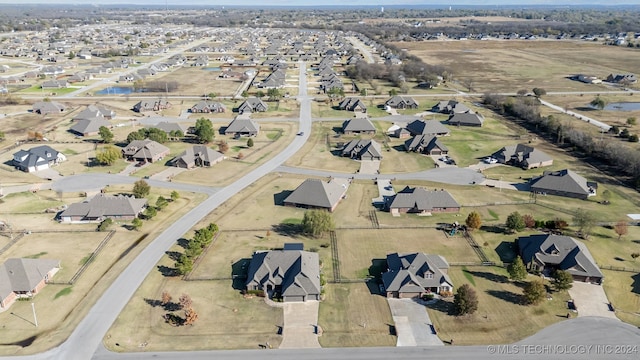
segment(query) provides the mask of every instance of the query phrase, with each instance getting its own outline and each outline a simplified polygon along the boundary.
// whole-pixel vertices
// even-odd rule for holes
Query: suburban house
[[[254,121],[250,119],[237,117],[225,128],[224,133],[226,135],[233,135],[234,137],[247,136],[257,136],[260,128],[258,124]]]
[[[356,118],[350,119],[345,121],[342,126],[342,130],[344,134],[368,134],[372,135],[375,134],[376,130],[375,126],[373,124],[368,118],[364,117]]]
[[[171,108],[171,103],[166,100],[158,99],[159,100],[151,101],[147,100],[143,100],[139,102],[133,106],[133,110],[137,112],[156,111],[167,109]]]
[[[222,103],[218,102],[214,102],[203,100],[194,105],[190,109],[190,113],[221,113],[226,111],[225,107]]]
[[[413,98],[405,96],[393,96],[385,102],[385,105],[395,109],[414,109],[418,108],[418,104]]]
[[[41,86],[42,89],[56,89],[67,88],[68,84],[66,80],[47,80],[42,83]]]
[[[459,212],[461,207],[449,192],[442,189],[432,191],[417,187],[413,188],[407,186],[396,194],[386,199],[386,208],[392,215],[397,216],[401,213],[417,213],[421,215],[429,215],[433,213],[448,212]]]
[[[481,127],[484,121],[484,117],[477,113],[455,113],[451,115],[447,121],[451,125],[462,126],[474,126]]]
[[[430,120],[426,121],[418,119],[406,124],[406,130],[412,135],[420,135],[443,136],[447,136],[451,134],[448,128],[438,121],[434,120]]]
[[[637,83],[637,78],[635,74],[611,74],[607,77],[606,81],[608,82],[615,83],[620,83],[625,84],[623,83],[632,84]]]
[[[582,74],[579,74],[574,76],[575,79],[584,83],[591,84],[598,84],[602,83],[602,80],[597,77],[598,76]]]
[[[209,167],[222,161],[226,157],[221,153],[216,151],[204,145],[195,145],[192,147],[187,149],[169,162],[170,165],[182,168],[190,169],[196,167]]]
[[[574,281],[588,282],[601,284],[603,279],[603,275],[589,251],[587,247],[580,241],[568,236],[555,235],[551,234],[541,234],[517,238],[516,243],[518,252],[529,271],[539,272],[550,277],[555,269],[562,270],[569,272],[573,277]]]
[[[82,119],[80,120],[74,120],[74,125],[68,130],[71,132],[76,134],[80,136],[91,136],[98,135],[99,131],[101,127],[111,128],[112,126],[107,120],[103,119],[87,120],[89,119]]]
[[[470,108],[465,105],[454,100],[447,101],[441,101],[437,104],[433,106],[431,110],[432,112],[448,114],[461,113],[472,112]]]
[[[382,160],[381,149],[381,145],[375,141],[370,139],[355,139],[345,144],[341,151],[341,155],[344,157],[349,157],[353,159],[362,160]]]
[[[493,154],[492,157],[498,160],[499,163],[520,167],[524,169],[529,169],[547,166],[551,166],[553,163],[553,159],[545,153],[530,146],[523,144],[518,144],[516,145],[512,145],[506,146]]]
[[[443,256],[421,253],[393,253],[387,255],[387,271],[382,274],[382,279],[385,293],[388,298],[408,298],[421,297],[426,294],[437,294],[443,292],[453,292],[453,284],[448,274],[449,265]]]
[[[123,220],[130,221],[137,217],[144,209],[147,205],[147,199],[136,199],[134,196],[98,194],[89,200],[78,203],[71,204],[68,208],[59,214],[58,219],[63,223],[77,223],[100,222],[108,218],[115,220]]]
[[[442,143],[438,137],[431,135],[419,135],[405,141],[404,146],[406,151],[416,152],[428,155],[444,155],[448,154],[448,148]]]
[[[585,200],[590,196],[596,195],[597,183],[587,181],[585,178],[570,170],[565,169],[557,171],[545,171],[541,176],[530,179],[530,191],[535,193],[562,196],[581,199]]]
[[[346,98],[342,100],[339,104],[339,109],[342,110],[363,112],[363,113],[367,111],[367,108],[363,101],[359,98],[353,97],[346,97]]]
[[[320,282],[320,270],[318,253],[303,250],[303,244],[286,244],[282,250],[258,251],[253,254],[249,267],[246,286],[247,290],[262,290],[271,297],[282,298],[283,302],[302,302],[310,300],[320,300],[321,287]]]
[[[43,115],[54,114],[58,114],[64,112],[66,108],[63,104],[53,101],[40,101],[33,104],[33,112]]]
[[[9,258],[0,267],[0,309],[6,310],[19,298],[31,298],[37,294],[52,278],[60,268],[60,261],[51,259]]]
[[[54,165],[66,160],[66,156],[47,145],[42,145],[26,150],[21,150],[13,154],[12,165],[18,169],[25,172],[33,172],[47,169]]]
[[[348,179],[333,178],[327,182],[317,179],[307,179],[292,192],[288,197],[284,199],[284,206],[290,206],[307,208],[326,209],[333,212],[342,198],[343,199],[346,193],[350,183]]]
[[[88,107],[78,114],[72,118],[73,121],[82,120],[89,120],[104,119],[108,120],[114,118],[116,115],[115,111],[112,110],[105,107],[94,105],[89,105]]]
[[[130,143],[122,150],[123,156],[129,161],[150,162],[150,163],[162,160],[165,156],[169,154],[170,150],[169,148],[155,141],[148,139],[142,140],[135,140]]]
[[[187,134],[189,127],[180,123],[175,122],[171,121],[161,121],[153,125],[149,125],[145,127],[150,128],[155,128],[163,131],[168,134],[179,132],[183,134]]]
[[[254,97],[250,97],[245,100],[238,108],[238,112],[242,114],[243,113],[265,112],[269,108],[261,99]]]

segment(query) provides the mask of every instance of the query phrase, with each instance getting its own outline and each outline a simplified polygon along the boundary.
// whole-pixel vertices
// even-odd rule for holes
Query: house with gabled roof
[[[47,169],[66,160],[66,156],[47,145],[42,145],[40,146],[34,147],[28,150],[21,150],[13,154],[12,165],[18,169],[25,172],[34,172]]]
[[[234,137],[249,136],[257,136],[260,128],[258,123],[257,123],[251,119],[246,118],[236,117],[226,128],[223,133],[226,135],[233,135]]]
[[[320,282],[320,272],[319,257],[317,253],[302,250],[302,244],[286,244],[282,250],[258,251],[253,254],[249,267],[246,285],[247,290],[262,290],[270,297],[280,298],[285,302],[301,302],[313,300],[320,300],[321,287]]]
[[[367,134],[372,135],[376,133],[376,128],[372,122],[368,118],[364,117],[357,117],[344,121],[342,126],[342,130],[344,134]]]
[[[344,197],[351,181],[347,179],[333,178],[328,181],[316,179],[307,179],[292,192],[283,202],[285,206],[289,206],[316,209],[325,209],[333,212],[339,203]]]
[[[392,97],[385,102],[385,105],[395,109],[414,109],[418,108],[418,102],[411,97],[405,96],[401,96],[397,95]]]
[[[93,136],[99,134],[99,130],[101,127],[112,128],[111,124],[107,120],[103,119],[87,120],[89,119],[81,119],[79,120],[74,120],[74,123],[69,130],[71,132],[76,134],[80,136]]]
[[[363,113],[367,111],[367,108],[363,101],[359,98],[353,97],[346,97],[346,98],[342,100],[339,104],[339,110],[354,111],[363,112]]]
[[[135,140],[130,143],[122,150],[123,156],[129,161],[149,162],[152,163],[161,160],[170,153],[170,149],[169,148],[155,141],[148,139],[142,140]]]
[[[519,254],[528,270],[534,272],[541,272],[547,276],[551,276],[554,270],[563,270],[569,272],[575,281],[588,282],[601,284],[604,277],[597,264],[584,243],[571,237],[551,234],[539,234],[525,237],[521,237],[516,240],[516,244]]]
[[[407,186],[394,195],[387,198],[385,206],[386,210],[390,212],[395,216],[401,213],[416,213],[424,215],[430,215],[431,213],[450,212],[459,212],[461,207],[449,192],[442,189],[433,191],[418,187],[412,188]]]
[[[441,101],[432,107],[431,112],[441,113],[448,114],[461,113],[472,112],[470,108],[463,104],[457,101],[453,100],[447,101]]]
[[[531,192],[539,194],[562,196],[586,200],[588,197],[596,195],[597,183],[588,181],[583,177],[568,169],[564,169],[557,171],[545,171],[541,176],[531,179],[529,183]]]
[[[226,111],[225,107],[222,103],[218,102],[213,102],[204,100],[199,102],[190,108],[190,113],[221,113]]]
[[[7,310],[18,298],[31,298],[37,294],[50,281],[60,268],[60,260],[46,259],[10,258],[5,261],[0,267],[0,309]]]
[[[169,162],[169,165],[177,167],[190,169],[196,167],[209,167],[220,162],[225,159],[225,155],[204,145],[195,145],[190,148],[188,148]]]
[[[147,100],[143,100],[139,102],[133,106],[133,110],[137,112],[153,111],[157,111],[171,108],[173,106],[169,101],[161,99],[156,100],[152,101]]]
[[[448,293],[453,292],[453,283],[448,274],[449,265],[445,258],[439,255],[434,255],[422,253],[393,253],[387,255],[387,270],[382,273],[382,280],[386,296],[390,298],[410,298],[421,297],[427,294],[436,294],[444,292]]]
[[[499,163],[520,167],[524,169],[529,169],[547,166],[551,166],[553,163],[553,158],[541,151],[525,144],[519,144],[515,145],[506,146],[490,156],[497,159]]]
[[[58,219],[63,223],[81,223],[100,222],[108,218],[115,220],[119,220],[130,221],[137,217],[144,209],[147,205],[147,199],[137,199],[132,196],[119,195],[115,196],[100,193],[88,200],[78,203],[71,204],[66,210],[59,214]]]
[[[351,159],[364,160],[381,160],[382,156],[381,145],[374,140],[368,139],[355,139],[345,144],[341,150],[341,155],[344,157],[350,157]]]
[[[419,135],[405,141],[404,146],[406,151],[411,152],[416,152],[428,155],[444,155],[448,154],[448,148],[442,143],[438,137],[431,135]]]
[[[33,104],[33,112],[38,113],[42,115],[61,113],[65,111],[66,107],[62,104],[58,102],[52,101],[40,101]]]
[[[241,114],[246,113],[263,112],[267,111],[268,107],[266,103],[264,103],[261,99],[254,97],[250,97],[245,100],[238,108],[238,112]]]
[[[637,78],[635,74],[610,74],[606,79],[607,82],[616,83],[622,83],[633,84],[637,83]]]
[[[426,120],[416,119],[406,125],[407,131],[413,135],[421,135],[442,136],[446,136],[450,135],[450,130],[440,122],[435,120]]]
[[[462,126],[472,126],[481,127],[484,122],[484,117],[477,113],[473,113],[469,112],[467,113],[457,113],[451,114],[447,122],[447,123],[451,125]]]

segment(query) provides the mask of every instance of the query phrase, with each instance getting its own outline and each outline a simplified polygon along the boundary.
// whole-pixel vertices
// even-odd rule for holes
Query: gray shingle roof
[[[70,129],[70,130],[79,134],[84,134],[97,133],[102,126],[109,128],[111,125],[108,121],[103,119],[98,118],[93,120],[84,119],[76,120],[74,124]]]
[[[354,118],[345,121],[342,126],[344,132],[367,132],[371,131],[375,133],[376,129],[372,122],[367,118]]]
[[[99,194],[87,201],[72,204],[64,211],[60,215],[61,218],[68,217],[85,217],[91,219],[106,217],[125,216],[136,216],[147,204],[147,199],[138,199],[124,195],[114,196],[103,194]]]
[[[506,146],[492,155],[495,158],[501,163],[506,163],[512,160],[517,165],[525,165],[546,162],[552,160],[550,156],[543,152],[525,144],[518,144],[516,145],[512,145]]]
[[[595,277],[604,277],[586,246],[581,242],[571,237],[567,236],[544,234],[525,237],[519,237],[518,242],[521,257],[525,263],[529,263],[532,259],[536,259],[540,262],[546,265],[551,265],[567,271],[573,275]]]
[[[320,284],[319,257],[317,253],[297,250],[275,250],[266,252],[256,252],[253,256],[249,268],[248,275],[247,286],[257,286],[265,290],[268,285],[282,287],[282,296],[319,295],[321,289]]]
[[[448,122],[449,124],[453,124],[467,126],[482,126],[484,119],[480,114],[474,113],[454,113],[449,117]]]
[[[143,159],[141,158],[149,159],[153,158],[159,154],[169,152],[169,148],[155,141],[148,139],[142,140],[134,140],[123,150],[123,154],[137,159]]]
[[[5,261],[0,267],[0,299],[4,299],[12,292],[28,292],[34,290],[37,285],[42,281],[47,273],[53,269],[60,266],[60,260],[46,259],[10,258]]]
[[[327,182],[317,179],[307,179],[290,194],[284,201],[286,203],[331,209],[338,203],[347,191],[349,182],[344,179],[332,179],[331,181]]]
[[[259,129],[259,125],[254,121],[250,119],[236,118],[231,122],[225,130],[225,134],[243,133],[256,134]]]
[[[532,179],[530,184],[532,191],[554,191],[588,196],[590,193],[590,189],[585,178],[568,169],[556,171],[545,171],[542,176]]]
[[[446,272],[449,267],[448,263],[442,256],[419,253],[394,253],[387,255],[387,261],[388,271],[382,274],[382,280],[386,290],[390,292],[421,292],[428,288],[438,287],[446,283],[453,288],[453,283]]]
[[[381,150],[381,145],[374,140],[366,139],[354,139],[343,146],[342,151],[342,156],[348,156],[352,158],[356,158],[362,160],[378,160],[382,159]]]
[[[460,208],[460,206],[451,195],[451,194],[444,190],[436,190],[432,191],[421,188],[411,188],[407,186],[390,199],[389,209],[398,208],[404,208],[415,209],[421,211],[430,211],[436,208]]]
[[[416,152],[429,153],[436,147],[444,151],[448,151],[448,148],[437,137],[430,135],[419,135],[405,141],[404,146],[407,151],[412,151]]]

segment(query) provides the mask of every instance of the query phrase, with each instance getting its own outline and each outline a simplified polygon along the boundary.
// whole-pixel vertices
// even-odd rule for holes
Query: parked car
[[[302,132],[298,132],[297,135],[299,136],[303,136],[304,134],[304,132],[300,131]]]
[[[484,159],[484,162],[488,164],[494,164],[498,163],[498,160],[497,159],[492,157],[489,157]]]

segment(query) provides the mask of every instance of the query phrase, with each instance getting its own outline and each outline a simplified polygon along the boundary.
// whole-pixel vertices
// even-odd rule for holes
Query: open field
[[[324,333],[319,338],[320,344],[324,347],[396,346],[396,336],[391,334],[391,327],[393,320],[385,297],[371,293],[366,283],[354,283],[352,284],[329,284],[325,286],[325,294],[324,299],[320,304],[318,322]]]
[[[433,229],[360,229],[356,230],[338,230],[336,234],[338,239],[338,251],[340,263],[341,276],[346,279],[361,279],[370,276],[377,276],[382,270],[380,263],[386,261],[386,255],[392,253],[423,252],[429,254],[435,254],[443,256],[449,262],[473,262],[479,260],[465,239],[461,236],[448,237],[441,231]]]
[[[520,89],[544,88],[547,92],[554,91],[604,91],[608,88],[604,85],[590,85],[565,78],[575,74],[592,74],[604,79],[611,73],[637,73],[640,60],[640,52],[622,47],[604,47],[600,42],[572,41],[530,41],[510,40],[508,41],[441,41],[393,43],[400,48],[406,48],[408,52],[419,57],[428,64],[443,65],[449,68],[456,80],[465,83],[471,81],[474,92],[514,92]],[[465,90],[469,90],[461,83],[453,85]],[[603,51],[607,51],[607,56],[601,56]]]
[[[607,297],[616,310],[616,316],[623,321],[636,326],[640,326],[640,274],[631,272],[623,272],[619,271],[603,270],[605,278],[603,285]]]
[[[151,221],[144,221],[140,231],[130,231],[117,224],[111,228],[116,231],[113,236],[74,284],[49,284],[35,298],[39,326],[36,329],[31,321],[31,303],[19,301],[12,305],[11,310],[0,314],[0,322],[4,325],[0,353],[4,355],[16,355],[40,352],[55,346],[65,339],[87,312],[103,291],[132,259],[168,224],[178,219],[179,214],[193,207],[204,198],[202,195],[182,193],[182,197],[162,211]],[[17,225],[13,229],[28,229],[32,232],[11,246],[0,258],[0,262],[9,257],[32,257],[62,259],[62,268],[54,278],[54,282],[64,282],[69,280],[108,233],[102,232],[95,232],[96,224],[60,224],[52,220],[54,214],[21,213],[1,214],[2,220]],[[58,204],[60,200],[51,192],[42,191],[35,194],[8,196],[5,200],[18,208],[34,211]],[[168,197],[168,192],[153,190],[152,199],[161,194]],[[61,199],[65,202],[76,202],[78,198],[65,196]],[[3,236],[0,244],[6,245],[7,238]],[[117,192],[124,189],[114,188],[109,190]]]
[[[566,302],[569,298],[567,292],[553,293],[553,300],[545,301],[539,305],[531,306],[521,305],[520,300],[522,289],[519,285],[509,281],[505,269],[494,267],[453,267],[449,269],[449,274],[456,289],[468,282],[475,289],[478,296],[478,310],[474,314],[460,317],[452,315],[453,306],[451,298],[447,301],[440,301],[427,306],[430,317],[440,338],[444,340],[454,339],[456,345],[501,344],[511,343],[532,335],[541,329],[562,320],[567,312]],[[530,274],[529,278],[534,279]]]

